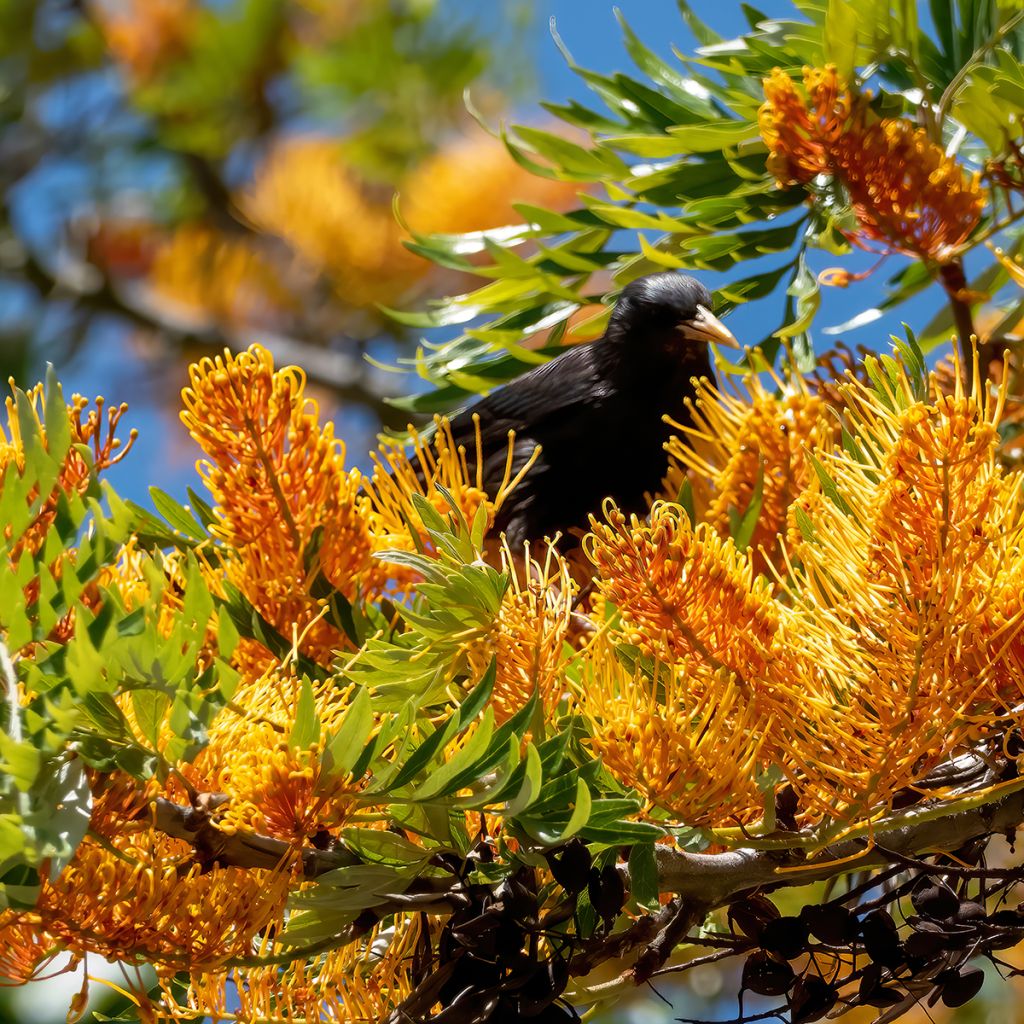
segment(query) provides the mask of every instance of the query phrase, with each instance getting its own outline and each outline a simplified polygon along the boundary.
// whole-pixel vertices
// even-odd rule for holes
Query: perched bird
[[[689,276],[667,271],[636,279],[623,289],[602,338],[576,346],[485,397],[449,420],[455,443],[464,446],[471,471],[476,472],[476,416],[479,420],[484,490],[494,495],[506,471],[509,431],[515,431],[512,473],[517,472],[540,445],[539,457],[498,511],[495,529],[505,532],[512,550],[560,531],[566,538],[563,549],[574,544],[567,531],[586,527],[589,514],[599,512],[603,500],[610,496],[624,512],[645,512],[644,493],[657,491],[668,465],[663,446],[672,430],[663,420],[665,413],[681,424],[690,421],[685,401],[694,395],[694,377],[713,378],[708,342],[738,348],[737,340],[711,312],[711,295],[703,285]]]

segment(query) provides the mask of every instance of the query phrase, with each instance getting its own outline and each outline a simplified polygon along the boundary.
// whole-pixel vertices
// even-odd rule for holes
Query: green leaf
[[[533,742],[526,745],[526,754],[522,784],[516,796],[509,802],[505,812],[506,817],[513,818],[521,814],[531,806],[539,795],[542,787],[542,772],[540,756]]]
[[[585,826],[590,818],[592,805],[591,796],[587,785],[583,778],[577,778],[576,796],[568,823],[560,836],[560,840],[571,838]]]
[[[853,510],[840,493],[835,482],[822,464],[813,453],[808,452],[807,455],[825,494],[846,516],[853,516]]]
[[[758,477],[748,507],[736,524],[732,534],[735,547],[740,551],[745,551],[748,547],[755,531],[762,507],[764,484],[764,463],[762,458],[759,462]]]
[[[628,859],[630,895],[640,908],[650,910],[656,909],[659,904],[659,883],[654,842],[644,842],[633,845],[630,850]]]
[[[834,64],[841,79],[850,80],[855,69],[858,44],[858,31],[861,14],[858,7],[846,0],[829,0],[824,28],[825,55],[828,61]]]
[[[296,707],[294,723],[288,741],[290,746],[299,749],[307,749],[319,740],[321,735],[321,722],[316,710],[316,704],[311,682],[307,677],[303,677],[301,684],[299,699]]]
[[[149,489],[150,496],[157,510],[172,527],[191,540],[202,541],[208,537],[206,531],[190,512],[159,488],[154,486]]]
[[[368,690],[360,686],[346,711],[341,724],[332,737],[327,741],[326,749],[332,773],[345,776],[351,771],[364,747],[373,725],[373,715],[372,704]]]

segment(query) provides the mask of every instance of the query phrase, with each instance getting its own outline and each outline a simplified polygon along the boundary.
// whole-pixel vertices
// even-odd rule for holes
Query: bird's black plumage
[[[711,296],[705,287],[691,277],[669,272],[638,278],[623,289],[604,335],[594,342],[578,345],[487,396],[449,420],[455,442],[464,446],[470,466],[475,472],[476,435],[473,415],[478,416],[482,444],[484,489],[493,496],[505,474],[509,430],[515,431],[514,472],[523,466],[539,444],[539,458],[499,510],[495,528],[505,531],[513,550],[526,542],[587,525],[588,514],[599,512],[603,499],[610,497],[626,512],[644,511],[644,493],[657,491],[668,464],[663,445],[672,432],[662,419],[666,413],[681,424],[690,421],[685,401],[694,394],[693,378],[713,377],[707,342],[712,336],[726,342],[732,338],[710,314]]]

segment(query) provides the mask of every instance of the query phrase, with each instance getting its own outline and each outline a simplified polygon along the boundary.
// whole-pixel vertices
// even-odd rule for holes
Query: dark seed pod
[[[954,916],[957,923],[966,924],[973,923],[985,919],[987,915],[984,907],[979,903],[975,901],[963,901],[959,906]]]
[[[911,901],[914,908],[919,914],[936,919],[947,919],[955,915],[961,903],[953,892],[944,886],[936,885],[928,885],[914,891],[911,896]]]
[[[551,852],[546,855],[549,867],[556,882],[571,895],[577,895],[587,887],[592,861],[591,855],[585,843],[578,838],[572,838],[559,853]]]
[[[814,975],[798,979],[790,996],[791,1020],[792,1024],[808,1024],[821,1018],[829,1011],[836,1002],[837,996],[835,989],[821,978]]]
[[[730,904],[728,908],[728,919],[733,930],[737,928],[748,938],[758,941],[767,923],[780,917],[780,911],[769,899],[759,895],[754,895]]]
[[[873,963],[867,965],[864,969],[859,987],[858,1002],[862,1004],[882,1008],[893,1005],[902,1000],[903,996],[898,989],[881,984],[882,967]]]
[[[948,947],[946,930],[940,925],[930,921],[922,921],[915,926],[915,932],[905,940],[905,950],[908,956],[924,959],[930,958]]]
[[[767,996],[778,996],[787,991],[795,981],[794,971],[790,965],[773,957],[762,951],[756,951],[747,958],[744,964],[742,976],[742,988],[757,994]]]
[[[947,1007],[954,1008],[962,1006],[978,994],[984,982],[984,973],[980,968],[969,967],[959,971],[954,971],[950,977],[944,981],[942,988],[942,1001]]]
[[[799,809],[799,803],[796,793],[791,785],[786,784],[775,794],[775,809],[776,821],[779,829],[786,831],[797,831],[796,815]]]
[[[588,887],[588,892],[592,906],[605,922],[609,922],[617,916],[625,901],[625,889],[622,877],[614,865],[607,865],[598,873],[595,867],[591,869]]]
[[[835,946],[846,946],[854,941],[858,934],[858,922],[856,917],[848,908],[838,905],[813,906],[809,905],[801,909],[800,918],[807,926],[811,935],[822,943]]]
[[[874,962],[887,967],[895,967],[903,962],[904,956],[898,936],[896,926],[890,914],[884,910],[875,910],[868,914],[861,923],[861,934],[866,952]]]
[[[776,954],[787,960],[795,959],[807,951],[809,933],[807,925],[798,917],[786,916],[770,921],[765,925],[759,941],[765,951]]]
[[[1001,909],[989,915],[989,923],[996,926],[1010,928],[1024,928],[1024,919],[1019,910]]]

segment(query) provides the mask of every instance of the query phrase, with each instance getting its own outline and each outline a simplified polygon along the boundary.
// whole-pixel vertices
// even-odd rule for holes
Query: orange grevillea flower
[[[933,380],[930,400],[917,401],[904,374],[881,393],[852,381],[842,389],[856,448],[816,453],[836,492],[809,500],[800,549],[801,571],[788,591],[790,605],[780,619],[778,639],[792,654],[785,674],[774,677],[778,698],[804,711],[778,720],[779,743],[794,763],[793,783],[803,799],[826,813],[884,803],[976,734],[975,715],[990,709],[1006,676],[1006,640],[1012,639],[1016,610],[998,606],[998,577],[1005,567],[1021,565],[1019,477],[1005,475],[994,459],[1002,400],[987,395],[940,394]],[[807,490],[824,490],[817,477]]]
[[[545,547],[543,559],[515,558],[503,544],[502,561],[510,582],[490,630],[483,638],[476,638],[468,645],[467,654],[473,677],[478,678],[494,656],[497,670],[491,701],[498,723],[516,713],[535,692],[546,715],[553,715],[565,687],[565,671],[574,654],[567,645],[577,588],[566,562],[552,547]]]
[[[834,150],[835,172],[846,186],[863,235],[886,244],[888,248],[905,254],[943,260],[970,235],[980,218],[986,200],[977,175],[969,175],[937,145],[930,141],[925,131],[904,120],[886,119],[844,136]]]
[[[756,820],[764,808],[755,780],[763,761],[762,747],[771,730],[771,720],[733,673],[723,667],[715,668],[702,658],[687,656],[671,664],[658,666],[653,673],[626,666],[604,634],[588,646],[581,664],[575,704],[591,724],[590,746],[622,784],[636,788],[651,804],[669,811],[688,824],[713,826]]]
[[[292,874],[286,865],[274,871],[215,867],[205,871],[193,859],[191,846],[146,828],[137,828],[109,838],[104,846],[89,837],[82,841],[73,858],[56,879],[45,882],[36,909],[41,927],[69,950],[79,953],[93,952],[112,960],[142,957],[159,966],[214,968],[228,959],[249,954],[253,937],[272,923],[280,921]]]
[[[978,175],[969,175],[928,137],[927,133],[904,119],[875,120],[866,103],[841,82],[833,65],[822,69],[804,68],[804,97],[786,72],[776,69],[764,81],[766,99],[759,112],[760,131],[770,151],[769,168],[782,185],[808,181],[820,174],[832,175],[844,184],[860,226],[853,240],[869,239],[883,242],[887,249],[942,262],[967,238],[980,219],[985,199]]]
[[[159,297],[191,313],[201,313],[223,322],[244,323],[272,321],[279,313],[294,311],[297,306],[296,296],[284,283],[282,270],[274,265],[253,239],[226,236],[204,225],[183,224],[155,249],[149,269],[149,282]]]
[[[58,475],[50,495],[43,502],[32,523],[23,535],[15,554],[24,548],[34,551],[43,540],[56,515],[58,493],[84,495],[91,482],[93,473],[100,472],[121,461],[131,448],[137,435],[136,429],[131,431],[126,443],[116,436],[118,426],[128,407],[124,404],[105,410],[104,398],[98,396],[92,410],[84,397],[75,394],[67,408],[68,424],[71,446],[63,457]],[[26,462],[17,399],[8,396],[5,403],[7,427],[0,426],[0,475],[12,464],[21,472]],[[38,429],[40,437],[47,444],[43,410],[43,387],[40,383],[25,394],[25,411]],[[90,463],[83,458],[75,445],[84,445],[90,452]],[[0,524],[9,537],[10,526]],[[39,495],[34,492],[28,498],[34,502]]]
[[[632,516],[629,520],[613,505],[606,509],[606,522],[592,521],[592,532],[585,540],[586,553],[597,568],[596,589],[617,607],[622,617],[621,638],[669,664],[684,658],[701,659],[711,667],[732,671],[742,683],[752,681],[763,673],[777,621],[770,583],[762,577],[755,578],[749,558],[704,522],[693,527],[679,506],[660,501],[653,506],[649,523]]]
[[[437,417],[435,434],[429,440],[410,427],[413,444],[411,453],[395,445],[384,445],[373,455],[374,471],[365,488],[371,507],[369,522],[374,549],[411,551],[430,546],[429,538],[412,500],[414,493],[423,496],[445,517],[452,509],[441,489],[446,490],[468,523],[472,523],[479,508],[483,508],[486,515],[488,528],[493,525],[496,513],[533,464],[533,457],[521,468],[513,473],[514,435],[509,438],[505,475],[495,494],[487,495],[482,486],[483,465],[482,443],[478,432],[476,442],[475,471],[470,471],[465,449],[455,444],[447,420]],[[392,574],[397,579],[405,578],[397,569]]]
[[[243,353],[202,360],[190,368],[190,386],[184,390],[182,420],[208,457],[198,467],[219,508],[215,532],[238,556],[228,563],[228,574],[264,616],[289,637],[304,635],[305,647],[326,657],[345,642],[339,632],[319,620],[324,606],[311,595],[310,561],[318,564],[331,584],[350,597],[373,590],[382,582],[383,570],[371,557],[372,544],[368,528],[369,501],[359,494],[361,473],[344,468],[344,446],[334,437],[331,424],[319,426],[315,402],[305,396],[305,376],[295,367],[275,371],[270,353],[255,345]]]
[[[62,952],[62,946],[43,930],[36,913],[10,910],[0,911],[0,986],[23,984],[40,976],[49,973],[47,969],[56,955]],[[75,969],[78,958],[72,958],[71,962],[63,966],[59,973]]]
[[[168,978],[161,982],[163,997],[159,1009],[171,1019],[192,1020],[197,1014],[212,1016],[215,1020],[303,1022],[325,1020],[367,1022],[384,1020],[414,989],[413,974],[416,945],[421,942],[421,918],[398,916],[388,929],[376,928],[360,940],[316,956],[265,966],[237,968],[221,973],[192,973],[183,997],[181,987]],[[256,954],[266,960],[287,952],[289,948],[265,938]]]
[[[831,150],[850,127],[855,115],[855,99],[849,88],[840,82],[834,66],[830,65],[823,69],[804,67],[804,90],[807,96],[802,95],[789,75],[776,67],[764,82],[765,102],[759,110],[758,117],[761,134],[771,153],[769,168],[782,185],[811,181],[816,175],[831,173]]]
[[[226,794],[229,799],[218,815],[217,827],[226,832],[253,831],[301,845],[319,832],[338,828],[358,806],[358,796],[365,781],[332,770],[324,750],[327,741],[341,726],[351,702],[354,686],[340,687],[334,679],[312,684],[315,713],[321,724],[321,739],[306,747],[296,747],[289,742],[304,683],[287,669],[275,668],[254,680],[242,679],[231,704],[212,724],[208,744],[193,763],[181,770],[199,790]]]
[[[745,395],[728,395],[703,381],[697,390],[692,426],[678,426],[682,433],[671,440],[668,449],[671,458],[666,493],[677,494],[685,479],[690,478],[698,504],[697,515],[708,522],[725,538],[730,535],[732,517],[746,513],[761,481],[761,508],[750,544],[756,570],[777,556],[780,534],[785,533],[789,506],[806,484],[812,471],[806,453],[817,446],[828,446],[838,436],[838,425],[822,397],[812,392],[808,383],[799,377],[775,380],[779,394],[769,393],[755,375],[744,381]]]

